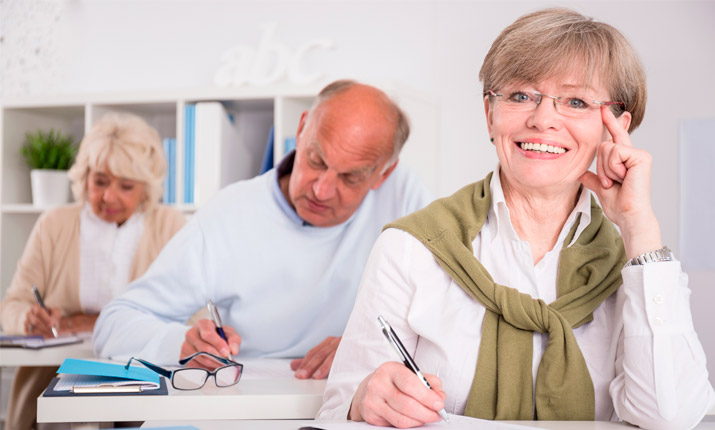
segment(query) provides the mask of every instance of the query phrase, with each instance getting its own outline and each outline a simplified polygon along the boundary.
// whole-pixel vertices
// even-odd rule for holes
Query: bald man
[[[431,198],[416,177],[398,164],[398,155],[409,134],[408,120],[398,106],[381,90],[352,81],[337,81],[322,89],[310,110],[302,114],[297,132],[296,150],[287,155],[275,169],[255,178],[229,185],[197,212],[182,230],[174,236],[143,277],[131,284],[127,291],[104,308],[95,326],[93,339],[97,356],[123,360],[136,356],[157,364],[176,364],[179,359],[203,350],[219,356],[297,358],[290,364],[297,378],[325,378],[350,313],[368,254],[383,225],[425,206]],[[202,319],[189,328],[185,322],[211,299],[223,319],[226,341],[220,337],[212,320]],[[188,364],[212,369],[220,363],[201,355]]]

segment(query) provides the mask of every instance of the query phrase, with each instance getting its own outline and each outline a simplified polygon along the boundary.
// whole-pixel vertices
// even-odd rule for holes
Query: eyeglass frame
[[[170,380],[173,388],[178,390],[187,391],[197,390],[203,388],[207,380],[212,376],[214,377],[214,382],[217,387],[229,387],[235,385],[240,381],[243,371],[243,364],[203,351],[200,351],[179,360],[179,365],[184,365],[199,355],[207,355],[213,358],[219,362],[225,365],[211,371],[203,368],[185,368],[173,370],[168,370],[145,360],[134,356],[130,358],[125,366],[127,372],[133,359],[137,361],[156,373]],[[206,373],[206,377],[201,385],[195,388],[180,388],[175,386],[173,377],[175,373],[183,370],[204,370]],[[228,367],[240,367],[239,376],[236,381],[229,385],[218,385],[216,377],[216,372]]]
[[[563,115],[557,106],[559,100],[563,98],[562,96],[554,96],[540,93],[536,92],[531,92],[521,91],[521,92],[534,95],[539,97],[539,101],[535,103],[537,108],[543,100],[543,97],[547,97],[553,99],[554,107],[558,113]],[[601,101],[593,100],[588,103],[592,103],[604,106],[618,106],[624,112],[626,107],[624,102],[616,101]],[[489,89],[484,92],[484,96],[495,97],[505,97],[505,94],[499,94],[492,90]]]

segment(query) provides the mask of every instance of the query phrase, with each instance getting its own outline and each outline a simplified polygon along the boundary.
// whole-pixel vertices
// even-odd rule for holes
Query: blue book
[[[284,140],[284,154],[287,154],[295,149],[296,143],[296,137],[286,137]]]
[[[264,173],[272,168],[274,164],[274,128],[275,127],[271,126],[268,136],[264,153],[263,160],[261,165],[260,174]]]
[[[176,202],[175,190],[176,172],[176,139],[172,138],[165,138],[163,141],[163,145],[167,161],[167,171],[164,183],[164,193],[163,202],[166,204],[172,204]]]
[[[169,203],[176,203],[176,176],[177,172],[176,163],[176,138],[171,138],[169,144],[169,158],[170,162],[169,167]]]
[[[162,144],[167,165],[166,174],[163,183],[163,191],[162,202],[165,204],[171,203],[169,198],[170,190],[170,186],[169,184],[170,180],[171,172],[170,149],[169,147],[170,143],[170,139],[165,137],[162,141]]]
[[[194,169],[195,123],[195,104],[187,104],[185,107],[185,134],[184,169],[184,203],[193,203],[194,181]]]

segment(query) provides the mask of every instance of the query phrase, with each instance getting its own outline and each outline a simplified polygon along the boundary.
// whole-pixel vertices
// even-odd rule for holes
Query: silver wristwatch
[[[663,248],[645,253],[637,256],[627,261],[624,267],[627,267],[635,265],[643,265],[647,263],[659,262],[666,261],[672,261],[674,258],[672,251],[665,245]]]

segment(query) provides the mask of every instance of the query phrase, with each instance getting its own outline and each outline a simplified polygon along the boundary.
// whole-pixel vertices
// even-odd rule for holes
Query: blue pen
[[[210,316],[216,326],[216,330],[220,337],[228,344],[228,340],[223,329],[220,316],[219,315],[217,309],[210,299],[207,304],[207,308]],[[228,359],[234,361],[229,351]]]

